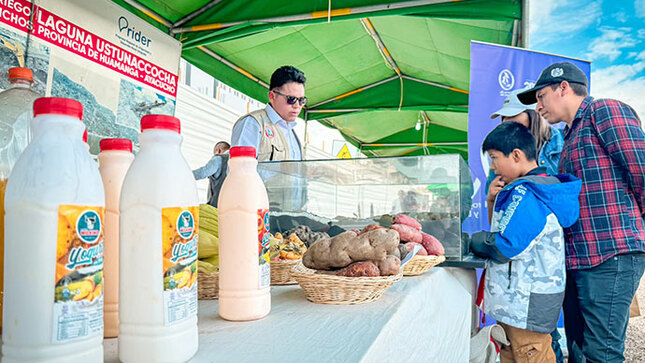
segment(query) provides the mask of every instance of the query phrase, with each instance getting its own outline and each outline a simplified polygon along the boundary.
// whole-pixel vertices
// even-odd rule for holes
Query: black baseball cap
[[[536,92],[549,85],[566,81],[569,83],[578,83],[587,86],[587,77],[581,69],[569,62],[561,62],[559,63],[554,63],[543,70],[533,88],[531,88],[517,95],[519,100],[526,105],[537,103]]]

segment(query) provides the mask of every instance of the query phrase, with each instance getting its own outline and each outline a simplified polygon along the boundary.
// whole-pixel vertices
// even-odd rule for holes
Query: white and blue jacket
[[[497,320],[514,327],[547,334],[556,328],[564,296],[566,276],[563,228],[571,226],[579,218],[579,205],[578,198],[581,188],[581,180],[568,174],[549,176],[537,175],[546,173],[545,168],[536,168],[529,175],[517,179],[502,189],[497,195],[491,222],[491,232],[480,232],[472,235],[471,248],[477,255],[488,258],[484,292],[484,313]]]

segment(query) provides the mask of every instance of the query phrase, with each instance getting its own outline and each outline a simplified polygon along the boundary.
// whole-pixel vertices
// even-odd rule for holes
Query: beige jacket
[[[259,124],[262,135],[257,152],[259,162],[264,161],[275,161],[288,160],[290,159],[291,151],[286,137],[279,126],[271,121],[265,108],[248,113],[239,118],[233,127],[233,130],[237,124],[250,115]],[[301,148],[300,141],[295,133],[293,133],[298,144],[298,148]]]

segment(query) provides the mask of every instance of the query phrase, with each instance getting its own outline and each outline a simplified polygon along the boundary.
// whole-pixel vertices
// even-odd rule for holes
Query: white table
[[[380,300],[367,304],[346,306],[315,304],[307,301],[303,292],[298,285],[272,287],[272,309],[270,314],[261,320],[250,322],[228,322],[218,317],[218,305],[216,300],[199,301],[199,350],[190,362],[468,362],[470,337],[473,320],[473,294],[474,273],[459,269],[435,268],[421,276],[405,277],[388,289]],[[117,339],[104,340],[105,362],[118,362]]]

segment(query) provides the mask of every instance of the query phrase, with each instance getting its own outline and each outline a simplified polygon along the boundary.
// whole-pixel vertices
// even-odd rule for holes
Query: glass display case
[[[461,261],[468,253],[468,238],[462,237],[462,222],[468,217],[471,205],[472,185],[469,169],[459,154],[402,157],[269,162],[258,163],[258,171],[265,183],[270,202],[272,232],[282,232],[300,225],[307,225],[315,232],[326,232],[333,236],[347,229],[360,229],[369,224],[377,223],[388,228],[394,215],[402,213],[412,216],[421,223],[423,231],[436,237],[443,243],[448,260]]]

